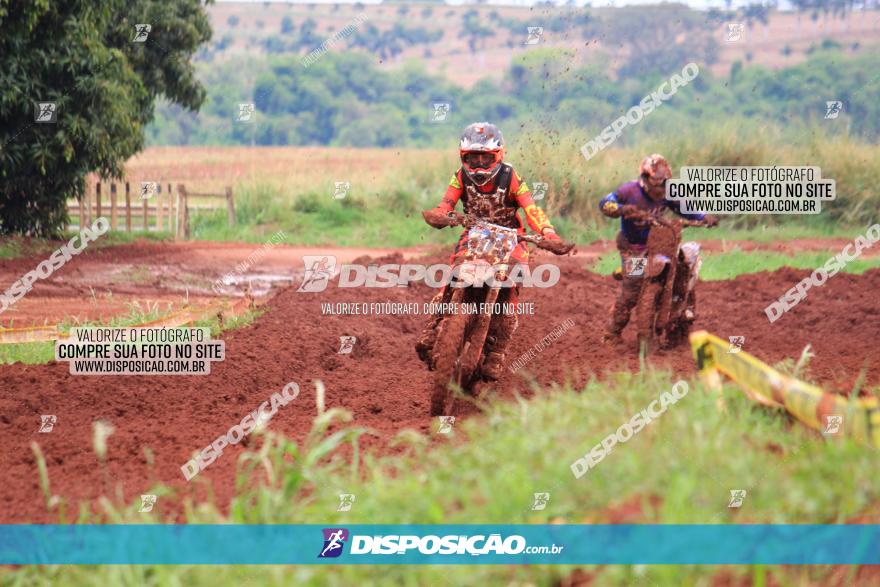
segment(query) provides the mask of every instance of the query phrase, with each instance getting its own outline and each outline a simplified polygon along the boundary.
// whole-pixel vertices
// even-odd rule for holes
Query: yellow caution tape
[[[7,343],[20,343],[53,341],[59,338],[59,333],[56,325],[39,326],[23,328],[11,328],[9,329],[0,327],[0,344]]]
[[[880,408],[877,398],[848,398],[835,394],[828,393],[819,388],[779,372],[744,351],[729,353],[729,343],[705,331],[698,331],[691,334],[689,338],[700,375],[711,388],[720,390],[722,373],[740,385],[750,399],[769,406],[783,407],[803,424],[827,434],[845,434],[861,442],[880,448]]]

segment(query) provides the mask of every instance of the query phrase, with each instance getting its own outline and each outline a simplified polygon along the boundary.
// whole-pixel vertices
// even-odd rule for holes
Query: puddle
[[[240,296],[249,295],[253,297],[264,297],[274,288],[281,288],[291,286],[294,279],[293,275],[273,274],[232,274],[223,276],[212,284],[213,291],[222,295],[231,295]]]

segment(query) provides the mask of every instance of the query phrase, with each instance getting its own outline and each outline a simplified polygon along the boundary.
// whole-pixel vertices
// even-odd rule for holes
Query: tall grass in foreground
[[[189,523],[313,523],[334,526],[362,523],[779,523],[834,523],[875,514],[880,489],[875,482],[877,452],[844,439],[829,441],[795,423],[783,413],[754,405],[733,387],[725,387],[726,412],[717,411],[716,396],[691,379],[689,394],[578,480],[568,466],[674,384],[671,374],[647,369],[639,374],[619,373],[576,390],[566,385],[534,390],[531,400],[493,401],[490,393],[481,401],[483,415],[457,422],[451,435],[431,439],[413,430],[403,430],[392,440],[398,451],[386,456],[351,452],[360,437],[370,431],[347,426],[350,416],[340,409],[324,409],[321,392],[303,388],[298,401],[316,401],[314,431],[299,445],[268,431],[259,434],[250,452],[239,455],[236,496],[228,513],[221,513],[221,503],[188,504],[186,510]],[[102,585],[276,585],[553,585],[573,571],[571,567],[540,566],[396,567],[207,567],[120,566],[116,567],[49,567],[20,569],[5,575],[7,584]],[[787,585],[825,584],[832,570],[825,568],[604,566],[586,568],[603,585],[714,585],[719,573],[754,582]],[[174,498],[171,490],[159,487],[149,491],[161,496],[153,514],[136,514],[138,503],[103,502],[108,520],[118,523],[160,522],[163,502]],[[551,491],[550,502],[544,511],[531,511],[533,492]],[[727,508],[731,489],[746,489],[748,494],[741,509]],[[357,497],[351,512],[337,512],[339,493],[354,493]],[[87,515],[79,521],[100,521]],[[106,450],[113,454],[112,436]],[[44,475],[51,481],[51,465]]]
[[[529,132],[518,135],[508,128],[506,137],[510,146],[507,158],[531,186],[538,181],[549,184],[548,196],[540,203],[563,234],[581,243],[611,234],[616,223],[600,214],[597,201],[625,181],[635,180],[640,160],[648,153],[661,152],[669,158],[676,175],[682,165],[736,165],[821,166],[823,177],[836,179],[837,201],[823,204],[823,212],[814,216],[755,215],[727,216],[723,225],[737,229],[761,230],[767,227],[798,227],[823,233],[840,226],[865,226],[875,220],[880,197],[875,187],[880,184],[880,147],[843,136],[829,134],[817,126],[785,131],[747,121],[732,120],[715,124],[692,125],[669,133],[640,133],[638,128],[587,162],[579,151],[586,137]],[[194,215],[194,237],[212,240],[230,239],[257,241],[281,228],[290,234],[291,244],[370,246],[400,246],[454,242],[453,231],[434,231],[424,224],[418,212],[440,202],[453,172],[458,168],[457,146],[452,144],[445,156],[432,149],[416,161],[395,159],[390,148],[388,166],[372,174],[351,178],[351,192],[343,199],[333,199],[334,181],[341,180],[338,170],[327,171],[324,178],[305,187],[295,182],[289,185],[269,178],[235,187],[240,214],[237,227],[227,228],[224,211]]]

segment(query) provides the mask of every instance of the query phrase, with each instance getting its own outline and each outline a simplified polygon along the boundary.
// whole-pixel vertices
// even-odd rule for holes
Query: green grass
[[[191,230],[193,239],[217,241],[264,242],[279,229],[288,234],[285,244],[370,247],[404,247],[428,244],[454,244],[460,233],[456,230],[435,230],[423,222],[420,211],[434,206],[438,202],[427,198],[414,199],[407,204],[402,199],[392,206],[378,203],[370,198],[335,200],[308,193],[293,200],[293,204],[287,207],[274,205],[278,201],[283,201],[284,196],[265,185],[253,192],[251,208],[260,212],[241,217],[235,227],[228,227],[225,211],[200,212],[191,216]],[[847,226],[813,219],[781,224],[764,223],[747,226],[724,218],[720,227],[709,230],[693,228],[695,238],[727,240],[749,240],[764,243],[806,238],[850,237],[865,228],[860,226]],[[619,220],[601,217],[594,222],[581,223],[571,216],[551,215],[551,220],[561,235],[580,244],[586,244],[600,239],[613,240],[619,228]]]
[[[122,327],[140,324],[158,319],[174,312],[176,308],[170,303],[164,308],[160,308],[157,302],[142,305],[136,301],[127,304],[128,314],[115,316],[105,323],[87,321],[83,322],[69,317],[60,323],[61,332],[65,332],[72,327],[99,326]],[[0,344],[0,365],[18,362],[26,364],[47,364],[53,362],[55,343],[51,341],[11,344]],[[216,317],[195,322],[192,327],[211,327],[212,336],[217,336],[220,332],[248,325],[261,314],[261,310],[250,310],[241,315],[225,319],[222,327]]]
[[[509,151],[507,158],[529,185],[543,181],[549,186],[546,198],[539,202],[564,237],[584,244],[600,238],[612,238],[619,223],[600,214],[597,201],[624,182],[636,179],[639,162],[649,152],[665,153],[676,176],[683,165],[739,165],[820,166],[823,177],[836,180],[836,201],[824,203],[821,214],[814,216],[772,215],[724,216],[721,226],[705,238],[752,239],[761,242],[818,236],[848,236],[875,221],[875,212],[880,204],[880,146],[846,136],[832,136],[820,126],[801,129],[793,135],[784,128],[739,119],[688,126],[669,133],[634,132],[628,144],[622,139],[587,162],[580,153],[583,137],[575,135],[548,135],[545,130],[508,132]],[[191,212],[191,233],[194,240],[262,242],[280,229],[288,234],[287,244],[375,247],[398,247],[455,242],[454,231],[435,231],[423,223],[418,211],[438,205],[458,164],[454,143],[443,157],[433,149],[415,163],[398,163],[389,148],[389,166],[352,180],[351,192],[345,199],[333,199],[333,178],[329,170],[307,185],[284,178],[268,177],[260,182],[247,181],[234,186],[237,225],[228,227],[225,209]],[[97,241],[101,247],[140,238],[168,238],[168,233],[114,233]],[[0,238],[0,259],[21,256],[25,242]]]
[[[703,262],[700,272],[700,278],[705,281],[733,279],[739,275],[767,271],[773,271],[783,267],[790,267],[800,269],[813,269],[823,266],[828,259],[839,252],[823,251],[804,252],[793,255],[767,251],[749,251],[734,250],[720,253],[702,253]],[[620,255],[615,251],[602,255],[596,263],[589,268],[600,275],[610,275],[620,264]],[[861,274],[870,269],[880,267],[880,257],[863,257],[848,263],[842,271],[848,273]]]
[[[0,260],[36,256],[47,256],[62,245],[68,242],[73,236],[75,232],[67,232],[58,240],[53,239],[7,236],[0,237]],[[138,231],[130,233],[116,231],[106,233],[98,239],[90,243],[89,248],[97,249],[131,243],[142,238],[153,241],[165,241],[174,236],[166,232],[146,232]]]
[[[600,238],[613,238],[618,223],[600,214],[597,201],[621,184],[636,178],[639,162],[648,152],[666,153],[676,175],[681,165],[814,165],[822,168],[822,177],[836,179],[837,200],[823,204],[823,211],[817,216],[770,215],[726,216],[711,238],[752,238],[761,242],[815,236],[843,236],[863,228],[873,221],[880,198],[874,188],[880,181],[880,147],[847,137],[829,136],[819,126],[796,141],[781,130],[762,127],[743,121],[729,121],[718,124],[705,124],[678,132],[638,137],[630,147],[618,143],[586,162],[579,150],[584,138],[571,135],[560,137],[525,131],[508,138],[510,145],[507,159],[530,185],[544,181],[549,187],[546,198],[539,202],[565,237],[584,244]],[[458,164],[451,148],[448,157],[426,156],[416,164],[397,164],[361,182],[352,182],[350,196],[334,200],[332,178],[308,190],[270,182],[236,185],[237,226],[227,227],[225,210],[198,213],[193,219],[193,238],[209,240],[237,240],[260,242],[280,228],[288,232],[290,244],[339,245],[369,247],[392,246],[397,247],[448,242],[445,236],[425,226],[418,211],[438,205]]]
[[[313,390],[304,388],[297,401],[316,401],[320,411],[310,435],[300,445],[267,431],[249,452],[239,456],[236,496],[228,516],[209,503],[188,505],[186,517],[189,523],[320,523],[328,526],[367,523],[601,523],[609,521],[611,510],[642,508],[634,521],[652,523],[839,523],[877,507],[880,489],[875,482],[877,452],[846,439],[826,441],[779,411],[758,407],[732,386],[725,387],[726,411],[718,411],[715,395],[691,379],[689,393],[627,443],[619,445],[582,478],[574,479],[569,464],[671,387],[675,380],[669,373],[646,370],[639,374],[622,373],[576,390],[555,387],[539,389],[530,401],[488,401],[481,417],[457,422],[452,434],[430,447],[428,438],[412,430],[401,431],[394,441],[400,449],[392,456],[359,455],[347,460],[338,451],[369,431],[347,427],[351,415],[337,408],[322,412]],[[392,567],[203,567],[119,566],[22,568],[6,575],[14,584],[93,585],[237,585],[244,578],[261,585],[554,585],[572,568],[544,566]],[[587,569],[600,575],[600,585],[710,585],[721,567],[605,566]],[[782,585],[824,584],[831,573],[827,568],[726,567],[723,572],[761,582],[771,575],[774,582]],[[160,522],[156,514],[136,514],[138,503],[118,503],[111,498],[105,504],[110,522]],[[551,491],[550,501],[545,511],[530,511],[534,492]],[[357,495],[351,512],[336,512],[339,492]],[[726,507],[732,488],[749,492],[741,509]],[[46,495],[51,497],[51,464],[43,482]],[[167,488],[155,487],[160,502],[173,496]],[[51,510],[76,511],[62,499]],[[80,515],[79,521],[98,521]]]
[[[0,259],[10,259],[51,252],[51,242],[45,239],[13,236],[0,238]]]

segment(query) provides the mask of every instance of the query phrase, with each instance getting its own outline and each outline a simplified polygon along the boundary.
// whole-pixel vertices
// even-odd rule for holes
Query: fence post
[[[163,226],[162,213],[162,187],[161,182],[157,182],[156,187],[155,201],[156,215],[156,221],[157,231],[162,231]]]
[[[101,201],[101,182],[96,183],[96,218],[100,218],[102,210]]]
[[[233,192],[231,186],[227,186],[225,191],[226,195],[227,205],[228,223],[230,227],[234,227],[236,223],[235,209],[234,205]]]
[[[183,196],[184,227],[184,239],[188,239],[190,236],[189,215],[188,206],[188,195],[184,187],[183,193],[184,197]]]
[[[149,208],[148,199],[142,197],[141,202],[142,202],[143,224],[143,232],[149,232]],[[138,192],[141,193],[141,191]]]
[[[125,196],[126,218],[126,232],[130,233],[132,232],[131,211],[130,186],[130,184],[127,180],[125,183]]]
[[[188,235],[187,200],[186,189],[183,184],[178,184],[177,189],[177,223],[176,238],[179,240],[184,240]]]
[[[111,217],[111,230],[116,231],[117,229],[117,186],[115,182],[110,184],[110,195]]]
[[[175,229],[172,225],[172,216],[174,208],[173,195],[172,184],[168,182],[167,187],[167,195],[165,203],[165,215],[167,219],[167,226],[168,232],[172,232]]]
[[[84,195],[83,204],[80,211],[80,227],[81,229],[87,225],[91,225],[91,189],[94,187],[90,182]]]

